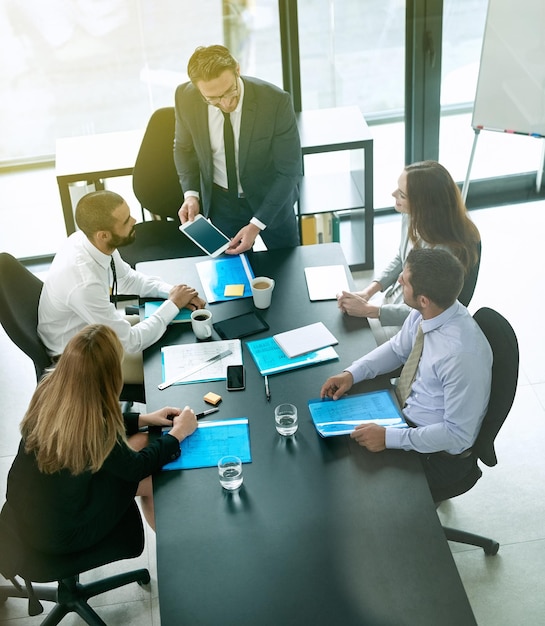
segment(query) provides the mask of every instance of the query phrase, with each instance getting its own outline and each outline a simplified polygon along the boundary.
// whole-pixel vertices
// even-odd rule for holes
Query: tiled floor
[[[544,623],[545,607],[543,576],[545,569],[545,459],[543,452],[545,437],[545,372],[541,359],[545,351],[545,326],[542,320],[542,277],[536,263],[545,230],[545,201],[476,211],[471,214],[483,236],[483,256],[478,284],[470,309],[474,313],[481,305],[495,308],[510,320],[518,336],[521,354],[521,369],[519,386],[513,409],[496,442],[499,465],[495,468],[486,468],[483,477],[472,491],[441,506],[439,514],[444,523],[495,537],[501,545],[498,555],[487,558],[481,550],[452,544],[454,557],[479,625],[484,626],[537,626]],[[6,476],[18,443],[18,425],[34,387],[34,373],[30,361],[15,348],[0,328],[0,387],[2,414],[0,421],[0,504],[3,500]],[[111,626],[159,625],[153,532],[148,531],[146,548],[140,560],[111,566],[112,571],[149,564],[152,578],[149,590],[130,585],[117,592],[101,596],[91,603],[100,607],[102,618]],[[398,218],[379,219],[375,230],[376,266],[380,267],[395,251],[399,234]],[[41,618],[27,618],[25,601],[9,599],[0,609],[0,624],[40,624]],[[369,272],[359,272],[354,278],[363,286],[369,279]],[[62,622],[68,626],[84,623],[73,615]]]

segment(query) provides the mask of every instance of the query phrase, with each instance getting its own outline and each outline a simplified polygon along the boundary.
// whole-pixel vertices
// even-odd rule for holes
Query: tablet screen
[[[218,251],[222,251],[228,247],[230,240],[212,224],[206,219],[201,217],[196,219],[192,222],[186,222],[180,229],[187,235],[208,254],[212,256],[216,255]]]

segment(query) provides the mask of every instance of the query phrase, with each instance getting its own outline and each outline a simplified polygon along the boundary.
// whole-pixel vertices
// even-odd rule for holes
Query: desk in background
[[[70,189],[71,184],[77,182],[92,183],[96,190],[104,188],[103,179],[131,175],[144,132],[143,130],[127,131],[56,139],[56,175],[61,201],[67,235],[72,234],[76,229]]]
[[[271,308],[262,312],[272,334],[321,320],[339,340],[337,361],[269,377],[273,400],[266,402],[263,382],[245,346],[246,391],[227,393],[224,381],[175,386],[159,392],[157,385],[161,380],[160,345],[195,341],[189,325],[170,326],[161,343],[146,350],[144,361],[147,404],[150,411],[164,405],[203,407],[202,396],[211,389],[225,398],[214,418],[249,417],[252,463],[244,465],[244,485],[238,493],[228,494],[221,489],[216,468],[163,472],[154,477],[159,597],[162,625],[259,626],[299,625],[386,626],[455,626],[476,624],[433,504],[417,455],[393,450],[373,455],[345,436],[321,439],[315,431],[306,404],[309,398],[318,396],[323,380],[374,347],[374,338],[365,320],[341,315],[333,301],[309,302],[303,270],[304,266],[346,263],[338,243],[249,254],[255,275],[270,275],[276,282]],[[194,265],[200,258],[140,263],[137,269],[173,281],[200,286]],[[275,405],[292,401],[299,409],[299,430],[293,438],[283,438],[276,433],[273,414]],[[251,298],[210,305],[215,321],[252,309]],[[386,380],[357,385],[357,391],[386,386]]]

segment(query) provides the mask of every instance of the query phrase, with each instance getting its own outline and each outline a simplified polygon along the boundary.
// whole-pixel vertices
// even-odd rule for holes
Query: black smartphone
[[[227,391],[234,391],[241,390],[245,389],[245,380],[244,369],[243,365],[227,365]]]

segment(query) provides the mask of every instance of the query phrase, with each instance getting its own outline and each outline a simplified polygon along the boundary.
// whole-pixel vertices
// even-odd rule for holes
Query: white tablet
[[[198,214],[192,222],[187,222],[179,226],[179,229],[187,236],[207,254],[212,257],[217,257],[229,247],[230,243],[230,239],[225,235],[207,219],[202,214]]]

